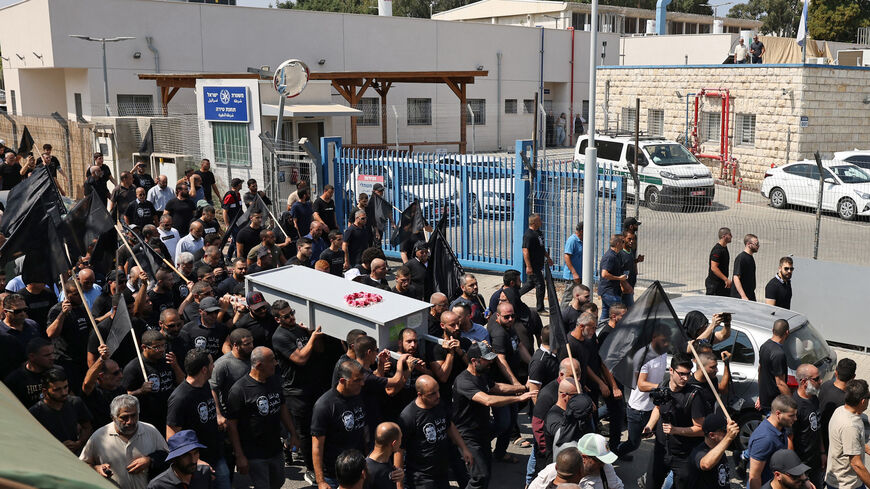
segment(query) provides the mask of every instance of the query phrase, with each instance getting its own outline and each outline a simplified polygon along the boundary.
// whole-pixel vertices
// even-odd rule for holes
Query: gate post
[[[523,160],[528,161],[528,152],[533,148],[532,140],[517,140],[515,144],[514,187],[514,217],[512,238],[512,267],[520,271],[522,280],[526,280],[526,272],[523,258],[522,247],[523,236],[528,226],[529,209],[530,177]]]
[[[342,141],[341,137],[322,137],[320,141],[321,168],[321,172],[323,176],[323,184],[331,183],[335,187],[334,198],[338,224],[340,230],[344,230],[344,224],[347,220],[345,205],[345,188],[343,182],[340,182],[339,161],[341,155],[342,145]],[[334,158],[330,158],[329,148],[330,144],[334,144]],[[330,163],[333,163],[332,181],[330,178]],[[340,219],[338,217],[339,211],[345,216]]]

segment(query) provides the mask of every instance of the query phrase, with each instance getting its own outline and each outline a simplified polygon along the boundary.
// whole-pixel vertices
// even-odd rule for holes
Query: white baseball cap
[[[595,433],[587,433],[578,441],[577,446],[578,450],[584,455],[596,458],[606,464],[613,464],[618,458],[614,453],[609,450],[606,440],[602,435]]]

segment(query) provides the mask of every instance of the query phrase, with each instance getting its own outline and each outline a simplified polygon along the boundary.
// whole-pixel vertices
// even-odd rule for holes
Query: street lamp
[[[102,60],[103,70],[104,86],[105,104],[106,116],[110,116],[109,92],[108,87],[106,52],[106,42],[117,42],[135,39],[135,37],[110,37],[112,38],[105,37],[101,38],[83,35],[70,35],[69,37],[77,38],[82,40],[94,42],[100,42],[102,47]]]

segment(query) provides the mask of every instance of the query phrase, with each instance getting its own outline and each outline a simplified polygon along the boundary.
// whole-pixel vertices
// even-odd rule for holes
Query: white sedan
[[[823,161],[824,179],[822,209],[826,211],[835,211],[843,220],[853,220],[860,216],[870,216],[870,172],[852,164],[837,160]],[[818,202],[819,180],[819,170],[814,160],[803,160],[767,170],[763,179],[761,189],[762,195],[770,199],[771,207],[782,208],[788,205],[803,206],[815,208]]]

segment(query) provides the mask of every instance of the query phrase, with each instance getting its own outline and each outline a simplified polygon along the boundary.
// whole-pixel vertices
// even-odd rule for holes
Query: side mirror
[[[823,179],[824,182],[829,184],[836,185],[837,183],[832,177],[828,177]]]

